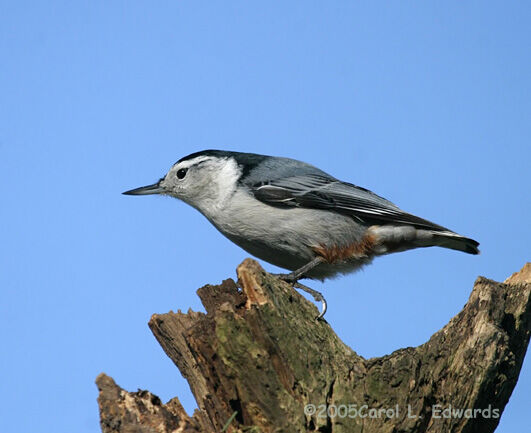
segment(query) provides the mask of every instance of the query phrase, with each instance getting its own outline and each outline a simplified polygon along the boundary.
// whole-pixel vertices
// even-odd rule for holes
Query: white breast
[[[224,207],[217,210],[209,219],[224,235],[243,248],[255,255],[269,261],[274,254],[291,255],[299,261],[309,260],[315,256],[313,248],[320,246],[347,245],[361,238],[364,230],[350,218],[336,213],[323,210],[293,207],[289,208],[274,207],[261,202],[255,198],[248,190],[236,190]]]

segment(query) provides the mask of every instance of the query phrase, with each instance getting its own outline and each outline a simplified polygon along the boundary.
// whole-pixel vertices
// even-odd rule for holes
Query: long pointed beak
[[[156,183],[151,185],[141,187],[127,191],[126,191],[121,194],[128,195],[143,195],[160,194],[164,192],[164,187],[163,189],[160,185],[160,181]]]

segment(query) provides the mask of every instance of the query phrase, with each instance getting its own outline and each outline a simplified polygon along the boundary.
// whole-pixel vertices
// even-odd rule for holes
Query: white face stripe
[[[174,165],[180,168],[188,168],[201,162],[202,162],[214,159],[210,156],[198,156],[198,157],[180,162]]]

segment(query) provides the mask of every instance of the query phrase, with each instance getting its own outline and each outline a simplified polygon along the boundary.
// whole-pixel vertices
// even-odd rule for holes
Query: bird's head
[[[223,207],[229,197],[234,193],[238,181],[241,175],[241,169],[236,161],[228,152],[218,151],[202,151],[182,158],[171,167],[167,174],[156,183],[124,192],[125,195],[142,195],[157,194],[168,195],[184,201],[208,216]]]

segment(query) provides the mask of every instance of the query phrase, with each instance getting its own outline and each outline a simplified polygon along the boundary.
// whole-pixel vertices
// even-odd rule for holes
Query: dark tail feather
[[[475,240],[458,235],[452,232],[434,232],[434,238],[436,245],[446,248],[466,252],[464,253],[472,254],[476,255],[480,253],[479,248],[478,250],[479,243]]]

